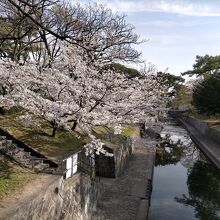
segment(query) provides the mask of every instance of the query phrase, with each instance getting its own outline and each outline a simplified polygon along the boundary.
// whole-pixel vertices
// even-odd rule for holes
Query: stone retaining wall
[[[17,208],[7,216],[2,219],[7,220],[42,220],[40,219],[49,220],[62,220],[60,219],[69,220],[90,220],[92,212],[96,209],[96,205],[97,201],[102,194],[103,188],[100,183],[90,179],[90,177],[81,173],[77,173],[72,177],[64,181],[62,177],[58,179],[51,184],[44,190],[46,191],[42,191],[37,195],[35,195],[23,204],[18,204]]]
[[[125,143],[120,145],[114,149],[114,153],[115,171],[115,175],[116,177],[120,176],[123,171],[128,160],[132,153],[133,149],[133,144],[131,139],[129,138],[127,138]]]
[[[115,149],[111,149],[107,147],[104,148],[110,153],[113,153],[114,157],[107,157],[101,154],[100,155],[96,155],[96,173],[98,176],[114,178],[120,176],[120,175],[123,171],[126,164],[129,158],[132,153],[134,144],[133,145],[132,139],[121,135],[112,135],[107,138],[110,142],[114,140],[114,143],[117,143],[117,147]]]

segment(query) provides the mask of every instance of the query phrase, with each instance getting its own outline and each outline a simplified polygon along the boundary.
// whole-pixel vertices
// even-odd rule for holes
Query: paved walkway
[[[102,178],[101,180],[104,184],[106,188],[103,197],[100,201],[98,205],[97,211],[92,219],[95,220],[136,220],[134,219],[142,220],[140,219],[146,220],[148,214],[149,202],[151,191],[151,184],[153,173],[155,150],[155,142],[149,141],[144,140],[146,139],[140,139],[135,141],[135,146],[134,151],[123,173],[120,177],[116,179]]]
[[[179,119],[179,120],[184,126],[189,133],[192,139],[198,146],[209,159],[220,169],[220,145],[211,139],[206,136],[202,134],[195,128],[193,126],[183,119]]]

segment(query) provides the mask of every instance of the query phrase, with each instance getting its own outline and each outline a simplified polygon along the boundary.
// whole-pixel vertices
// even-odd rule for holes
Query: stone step
[[[24,152],[24,154],[23,158],[31,158],[31,152]]]
[[[9,151],[13,151],[17,148],[12,145],[13,144],[8,144],[7,142],[7,145],[5,149],[6,151],[11,152]]]
[[[12,140],[6,139],[7,143],[8,143],[12,144]]]
[[[43,162],[43,159],[35,160],[37,159],[32,159],[32,162],[33,166],[36,166],[40,164],[43,164],[44,160]]]
[[[44,171],[51,174],[55,172],[56,168],[51,168],[49,164],[48,163],[44,163],[44,159],[38,158],[40,159],[32,157],[31,152],[28,152],[23,149],[25,148],[21,148],[16,145],[12,140],[6,138],[6,136],[0,136],[0,151],[14,159],[17,162],[28,168],[32,169],[37,172],[44,172]]]
[[[49,168],[49,164],[40,163],[34,166],[34,171],[38,171],[37,172],[45,170],[48,168]]]
[[[15,150],[12,151],[14,152],[12,152],[15,157],[24,158],[26,152],[22,151],[20,151],[15,153]]]
[[[0,145],[4,145],[4,147],[7,143],[8,142],[4,139],[0,140]]]
[[[43,173],[50,174],[58,174],[62,175],[64,173],[58,173],[55,168],[47,168],[43,170]]]
[[[22,163],[24,166],[32,169],[31,162],[31,160],[29,159],[25,159],[27,160],[23,160]]]

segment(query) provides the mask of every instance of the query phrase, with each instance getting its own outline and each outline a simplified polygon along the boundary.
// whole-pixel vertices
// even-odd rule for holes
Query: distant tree
[[[211,114],[215,114],[220,113],[220,74],[218,73],[216,73],[211,75],[196,85],[193,90],[193,105],[198,109],[200,113],[205,113],[210,115]]]
[[[169,95],[171,96],[175,96],[177,92],[176,90],[179,88],[179,85],[185,82],[185,79],[180,76],[178,76],[168,73],[162,72],[158,72],[157,75],[160,79],[161,77],[161,82],[167,86],[170,90]]]
[[[34,27],[30,23],[26,17],[24,16],[18,11],[13,8],[8,1],[4,0],[2,0],[0,6],[1,15],[0,18],[0,56],[3,57],[7,57],[11,58],[14,62],[26,61],[28,57],[28,45],[32,39]],[[18,7],[22,7],[21,3]]]
[[[10,34],[6,36],[15,41],[23,44],[33,49],[33,55],[37,56],[36,60],[43,60],[44,67],[49,64],[60,54],[61,48],[59,44],[59,40],[64,41],[79,46],[84,49],[87,59],[90,58],[90,62],[96,60],[101,60],[110,63],[121,61],[136,62],[140,61],[140,55],[142,54],[131,46],[142,42],[134,31],[134,27],[129,24],[125,21],[125,16],[115,13],[101,5],[88,5],[84,7],[79,4],[72,5],[65,2],[46,0],[35,0],[31,1],[23,0],[2,0],[0,7],[5,10],[7,9],[7,13],[4,14],[5,19],[12,18],[11,14],[15,15],[18,18],[12,20],[15,26],[11,27]],[[16,20],[23,21],[18,23],[23,25],[24,21],[32,30],[27,29],[27,34],[24,26],[21,28],[22,32],[17,35],[17,30],[20,25],[16,25]],[[34,28],[37,34],[36,38],[33,39],[27,36]],[[0,37],[0,44],[2,40],[5,43],[5,36]],[[4,54],[4,47],[2,47],[3,52]],[[10,51],[14,54],[14,50]]]
[[[193,70],[191,70],[184,72],[181,74],[182,76],[186,75],[190,76],[190,77],[195,75],[195,76],[199,77],[200,76],[206,77],[205,76],[219,72],[220,68],[220,55],[218,56],[212,56],[206,55],[204,56],[196,56],[195,64],[193,66]]]
[[[105,67],[112,69],[117,72],[124,74],[129,78],[139,77],[143,75],[137,70],[133,68],[125,67],[127,66],[118,63],[114,63],[109,65],[108,65]]]
[[[187,109],[192,107],[192,89],[188,87],[189,86],[184,84],[180,84],[176,86],[176,92],[175,97],[170,101],[169,106],[173,107],[174,108],[178,107],[179,108]]]

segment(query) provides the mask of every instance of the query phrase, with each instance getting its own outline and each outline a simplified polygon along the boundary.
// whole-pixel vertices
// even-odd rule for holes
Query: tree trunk
[[[57,128],[56,126],[53,126],[53,130],[51,136],[51,137],[55,137],[56,132]]]
[[[50,123],[53,128],[53,130],[51,136],[51,137],[55,137],[56,132],[57,128],[57,125],[55,121],[56,120],[50,122]]]
[[[73,132],[75,130],[78,123],[76,122],[78,121],[74,121],[73,125],[71,129]]]
[[[0,114],[3,115],[5,114],[5,112],[4,108],[0,107]]]

